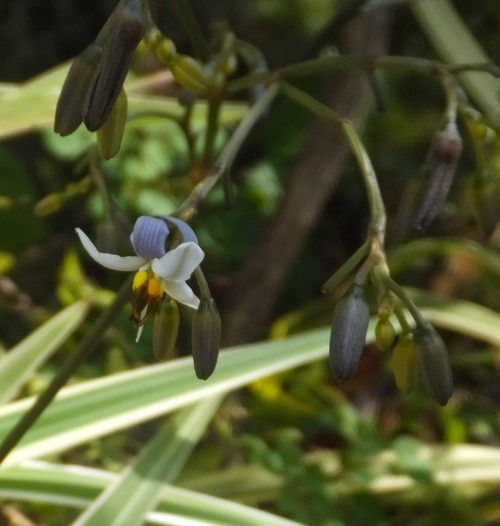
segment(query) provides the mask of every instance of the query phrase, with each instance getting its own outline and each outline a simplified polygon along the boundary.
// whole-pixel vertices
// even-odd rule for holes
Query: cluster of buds
[[[181,220],[172,216],[160,217],[141,216],[137,220],[131,233],[130,240],[135,252],[134,256],[123,256],[101,252],[97,248],[82,230],[77,229],[77,233],[85,249],[94,260],[106,268],[121,271],[134,271],[133,286],[133,301],[132,318],[138,328],[136,342],[140,338],[144,323],[154,316],[153,351],[157,358],[163,359],[170,354],[175,345],[180,323],[178,303],[195,310],[192,319],[192,352],[196,374],[201,379],[207,379],[215,369],[220,345],[221,327],[218,311],[199,266],[204,258],[204,254],[191,227]],[[201,301],[186,282],[195,274],[201,294]]]
[[[54,128],[62,137],[73,133],[83,122],[89,131],[97,131],[98,147],[104,159],[108,159],[118,154],[127,116],[127,99],[122,86],[129,69],[133,53],[136,48],[145,35],[150,23],[145,0],[121,0],[96,38],[72,63],[65,81],[57,104]]]
[[[375,329],[376,342],[381,349],[392,353],[392,365],[397,387],[404,392],[412,391],[420,377],[433,398],[441,405],[445,405],[452,394],[453,384],[450,365],[446,349],[443,341],[431,324],[422,317],[411,301],[389,276],[386,265],[382,264],[373,266],[370,275],[375,283],[385,288],[378,300],[378,319]],[[333,315],[329,352],[329,362],[332,373],[337,377],[344,380],[351,378],[357,370],[364,347],[370,318],[370,308],[366,292],[366,273],[358,271],[346,293],[337,301]],[[409,325],[402,308],[404,303],[415,320],[414,329]],[[402,333],[398,336],[391,320],[393,312],[398,317]],[[333,281],[338,281],[334,274]]]

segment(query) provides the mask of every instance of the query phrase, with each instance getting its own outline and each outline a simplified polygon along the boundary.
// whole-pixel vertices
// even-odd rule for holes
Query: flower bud
[[[119,96],[108,117],[97,133],[97,142],[99,151],[104,160],[108,160],[117,155],[120,149],[127,117],[127,96],[122,88]]]
[[[394,328],[392,324],[389,320],[385,319],[379,319],[375,329],[376,342],[380,348],[385,351],[389,351],[392,347],[396,338],[396,334]]]
[[[58,193],[52,193],[47,195],[37,202],[34,209],[35,214],[39,216],[46,216],[51,215],[59,211],[63,207],[65,200],[62,194]]]
[[[178,54],[169,61],[169,66],[172,74],[179,84],[189,89],[198,93],[203,93],[207,90],[208,83],[201,66],[198,62],[191,57]]]
[[[424,379],[434,399],[441,405],[446,405],[453,391],[453,382],[451,369],[447,352],[443,341],[437,332],[429,323],[418,325],[414,332],[414,340],[416,352],[420,365]]]
[[[108,29],[103,40],[103,50],[100,62],[87,93],[83,109],[83,120],[87,128],[91,131],[96,131],[103,125],[111,111],[119,95],[129,68],[133,53],[135,49],[144,36],[147,28],[147,24],[141,0],[122,0],[112,14],[107,24]]]
[[[215,302],[212,298],[202,297],[200,305],[193,318],[192,323],[192,352],[195,371],[198,378],[205,380],[213,373],[217,362],[220,345],[221,333],[221,320]]]
[[[153,353],[158,360],[164,360],[170,355],[175,347],[180,321],[179,310],[176,301],[164,301],[155,317],[153,333]]]
[[[337,304],[334,310],[330,340],[329,360],[332,372],[341,379],[347,379],[353,376],[357,368],[364,346],[369,320],[369,308],[363,287],[355,284],[351,289]]]
[[[68,72],[59,97],[56,108],[54,128],[55,132],[62,136],[66,136],[74,132],[82,122],[82,113],[85,99],[95,73],[97,69],[102,52],[101,46],[93,43],[86,48],[79,56],[75,58]]]
[[[417,214],[416,223],[416,228],[420,230],[424,229],[432,222],[439,212],[449,192],[462,151],[462,140],[455,123],[449,123],[446,129],[439,131],[434,135],[427,161],[427,167],[429,176],[424,193],[424,197]]]
[[[418,372],[417,361],[413,339],[411,332],[400,336],[393,352],[392,361],[392,366],[396,384],[399,390],[403,392],[408,392],[412,390],[416,383]]]

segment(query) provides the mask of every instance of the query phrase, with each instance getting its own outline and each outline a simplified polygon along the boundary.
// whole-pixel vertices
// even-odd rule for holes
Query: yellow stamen
[[[145,271],[140,270],[134,275],[133,282],[133,291],[136,291],[143,287],[146,283],[148,279],[148,273]]]
[[[148,296],[156,298],[161,296],[163,294],[164,290],[162,282],[160,279],[154,277],[149,280],[148,285]]]

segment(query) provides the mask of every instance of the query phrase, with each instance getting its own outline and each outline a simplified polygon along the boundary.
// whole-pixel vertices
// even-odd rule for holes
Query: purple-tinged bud
[[[86,48],[80,55],[75,58],[68,72],[59,97],[56,108],[54,128],[55,132],[62,136],[66,136],[74,132],[82,122],[82,112],[87,93],[94,77],[102,54],[102,47],[93,43]]]
[[[119,153],[127,118],[127,96],[122,88],[119,96],[108,117],[97,133],[97,142],[99,151],[104,160],[109,160]]]
[[[396,384],[399,390],[406,393],[410,391],[415,387],[418,375],[418,365],[412,333],[408,333],[400,336],[393,352],[392,361],[392,366]]]
[[[179,328],[180,320],[179,310],[176,302],[172,300],[167,300],[162,303],[155,317],[153,333],[153,352],[157,360],[164,360],[170,356],[174,350]]]
[[[167,224],[162,220],[154,217],[146,216],[140,216],[136,221],[132,232],[130,238],[133,247],[137,255],[147,260],[151,260],[157,258],[161,258],[166,252],[166,241],[169,235],[169,230]]]
[[[203,380],[208,379],[213,372],[216,366],[220,347],[221,333],[221,320],[214,300],[211,298],[202,297],[200,305],[198,309],[195,313],[192,322],[192,352],[195,371],[198,378]]]
[[[414,332],[414,341],[416,352],[424,380],[434,399],[441,405],[446,405],[453,392],[453,382],[451,369],[449,359],[444,342],[436,331],[429,323],[418,325]]]
[[[364,346],[369,320],[369,308],[363,287],[355,284],[351,289],[337,304],[334,310],[330,340],[329,359],[331,371],[339,378],[346,379],[351,378],[357,369]]]
[[[443,204],[446,199],[452,184],[456,170],[462,151],[462,140],[455,123],[449,123],[446,129],[439,131],[434,135],[428,156],[427,161],[428,180],[425,187],[423,200],[416,218],[416,229],[423,230],[433,221],[440,211]]]
[[[87,128],[91,131],[96,131],[103,125],[111,111],[118,97],[129,69],[133,53],[147,31],[147,23],[141,0],[122,0],[112,14],[106,26],[108,28],[103,39],[103,50],[100,62],[87,93],[83,109],[83,120]]]

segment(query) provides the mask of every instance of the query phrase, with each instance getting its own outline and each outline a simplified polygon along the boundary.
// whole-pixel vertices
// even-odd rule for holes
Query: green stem
[[[209,58],[209,47],[198,21],[188,0],[172,0],[173,6],[187,35],[196,56],[205,61]]]
[[[207,175],[193,190],[187,199],[180,206],[174,215],[186,220],[190,219],[197,211],[200,204],[218,181],[231,166],[236,156],[244,141],[254,126],[260,118],[266,111],[276,96],[279,90],[279,85],[271,85],[250,110],[246,116],[240,123],[222,151],[217,160]]]
[[[368,241],[364,241],[366,242],[354,252],[350,257],[322,286],[322,291],[326,293],[333,293],[338,287],[354,270],[366,257],[369,253],[370,246]]]
[[[131,287],[132,277],[129,277],[121,287],[111,306],[102,312],[80,343],[70,359],[66,361],[48,386],[38,397],[33,405],[21,418],[0,444],[0,464],[31,427],[69,379],[95,348],[129,299]]]
[[[489,73],[496,77],[500,76],[500,68],[494,64],[482,62],[462,64],[447,65],[437,61],[413,57],[393,55],[367,58],[359,55],[337,55],[333,56],[325,56],[280,68],[269,72],[254,72],[229,82],[227,86],[228,91],[232,93],[248,88],[257,84],[284,79],[290,80],[296,78],[307,77],[313,74],[328,72],[335,69],[359,69],[367,71],[372,71],[378,69],[406,70],[426,75],[434,76],[441,69],[454,73],[466,71],[481,71]]]
[[[336,125],[340,127],[355,157],[363,177],[367,192],[367,196],[370,208],[370,224],[369,226],[370,234],[379,238],[382,243],[385,235],[386,218],[385,209],[376,176],[372,164],[363,144],[351,122],[346,119],[340,118],[334,110],[322,103],[318,101],[303,91],[286,83],[282,83],[281,88],[284,94],[316,115],[321,118],[329,120]]]
[[[382,276],[382,277],[388,289],[392,291],[401,301],[408,310],[418,325],[428,326],[429,323],[423,316],[401,287],[387,274]]]
[[[214,98],[209,101],[208,108],[207,128],[206,131],[204,149],[202,160],[203,166],[210,166],[213,160],[215,142],[219,125],[219,120],[221,103],[219,99]]]
[[[209,286],[202,269],[201,266],[198,266],[193,273],[198,285],[202,298],[212,298],[212,295]]]

